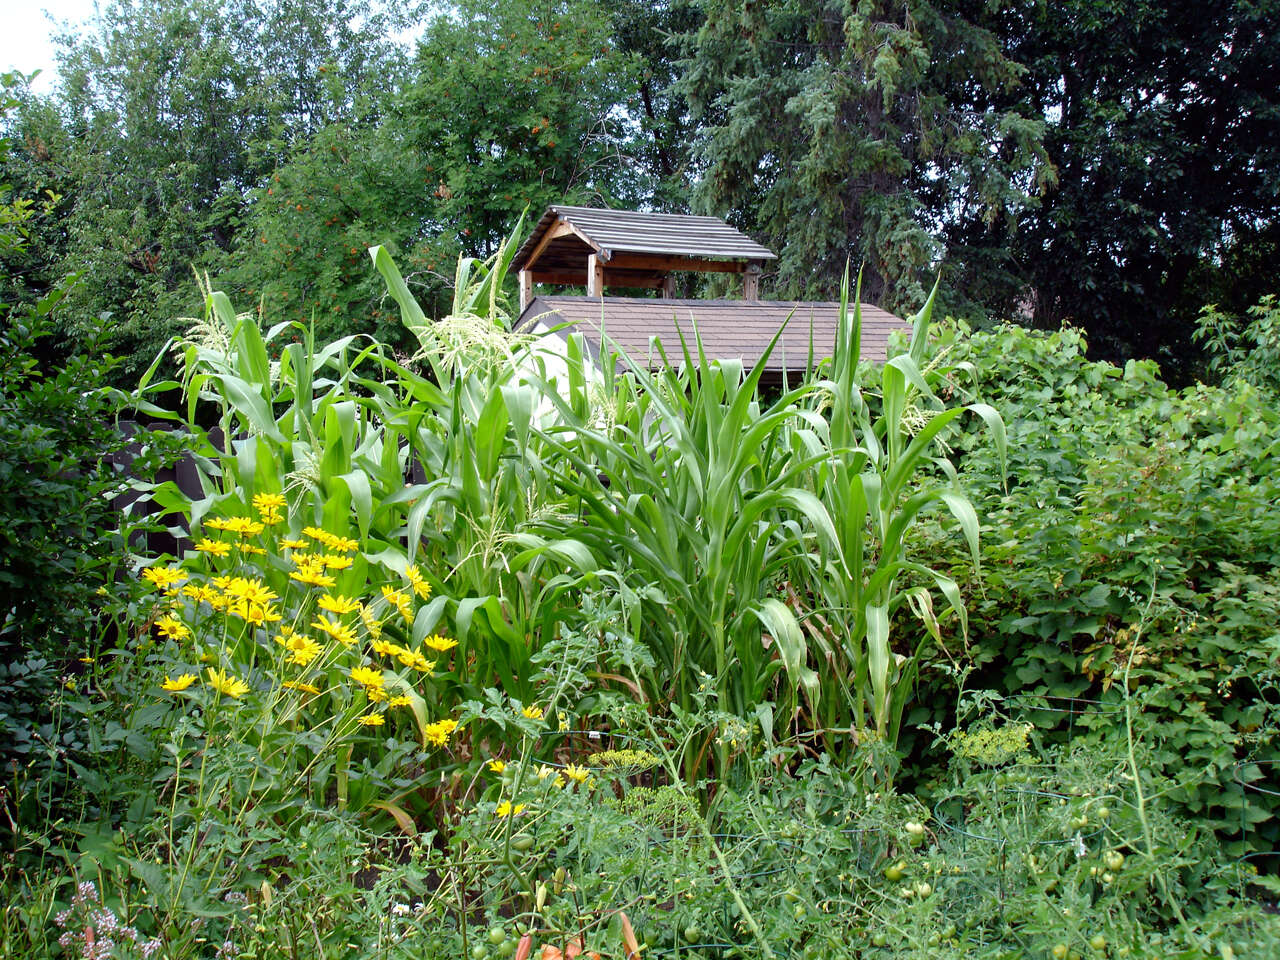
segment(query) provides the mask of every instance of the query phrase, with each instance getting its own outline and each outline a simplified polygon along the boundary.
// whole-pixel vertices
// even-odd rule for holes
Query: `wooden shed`
[[[760,301],[759,276],[776,255],[718,218],[552,205],[513,258],[512,268],[520,273],[521,312],[516,329],[549,331],[565,323],[571,326],[555,331],[566,340],[572,330],[583,334],[589,349],[599,354],[605,336],[637,362],[655,368],[662,363],[657,341],[672,362],[681,356],[681,335],[692,345],[695,323],[708,357],[741,359],[748,367],[754,365],[785,322],[787,327],[765,366],[764,383],[781,382],[785,374],[798,375],[811,358],[816,362],[832,356],[839,315],[839,303],[804,301]],[[690,270],[742,274],[743,299],[691,300],[673,298],[673,273]],[[871,304],[863,304],[862,359],[884,362],[890,335],[895,329],[910,333],[908,322]],[[534,283],[586,287],[587,296],[535,295]],[[659,298],[604,296],[609,286],[660,290]]]

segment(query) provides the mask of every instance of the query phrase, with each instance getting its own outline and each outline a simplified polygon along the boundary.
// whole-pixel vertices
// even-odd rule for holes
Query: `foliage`
[[[706,172],[698,184],[697,205],[705,212],[728,214],[732,222],[761,237],[780,254],[775,288],[785,296],[834,297],[847,259],[864,262],[868,298],[891,309],[916,308],[926,299],[920,275],[940,254],[931,222],[991,222],[1016,217],[1055,176],[1042,148],[1043,121],[1013,105],[1001,110],[973,110],[972,101],[1016,86],[1023,70],[1002,48],[998,14],[977,5],[960,13],[944,3],[760,2],[717,1],[706,4],[706,21],[688,43],[679,86],[698,119],[695,150]]]
[[[1203,343],[1209,356],[1208,371],[1223,381],[1246,381],[1272,395],[1280,393],[1280,305],[1275,294],[1269,294],[1248,309],[1245,318],[1233,317],[1224,314],[1214,304],[1202,308],[1194,338]]]

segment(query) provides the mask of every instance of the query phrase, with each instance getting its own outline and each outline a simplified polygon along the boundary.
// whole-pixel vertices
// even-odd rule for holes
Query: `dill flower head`
[[[184,673],[175,680],[166,675],[165,681],[161,684],[161,688],[167,692],[173,693],[184,691],[194,683],[197,679],[195,675],[190,673]]]
[[[211,667],[206,670],[207,684],[222,694],[234,698],[240,698],[251,689],[248,684],[220,669],[216,670]]]

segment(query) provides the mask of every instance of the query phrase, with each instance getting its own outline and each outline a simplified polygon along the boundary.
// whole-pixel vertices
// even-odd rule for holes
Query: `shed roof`
[[[615,253],[651,254],[717,260],[774,260],[777,256],[717,217],[652,213],[554,205],[546,210],[529,237],[517,252],[512,265],[513,270],[525,269],[546,235],[558,223],[567,223],[578,238],[607,261]]]
[[[811,334],[815,360],[832,357],[839,316],[839,302],[697,300],[567,296],[537,296],[522,313],[516,325],[518,330],[536,323],[549,327],[568,322],[574,326],[557,332],[566,339],[571,329],[582,333],[590,350],[600,355],[602,323],[606,335],[638,363],[654,369],[661,364],[660,354],[650,345],[654,337],[661,341],[669,360],[681,356],[680,332],[693,349],[694,320],[709,358],[741,358],[748,367],[756,363],[788,316],[792,317],[764,369],[778,377],[784,370],[802,371],[808,358]],[[862,304],[862,359],[878,362],[886,360],[888,337],[895,329],[910,333],[910,323],[871,304]]]

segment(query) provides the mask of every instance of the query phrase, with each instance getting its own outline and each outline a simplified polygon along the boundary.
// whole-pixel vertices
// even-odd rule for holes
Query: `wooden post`
[[[604,269],[603,262],[598,255],[593,254],[588,257],[587,276],[587,295],[591,297],[602,297],[604,286]]]
[[[522,314],[527,309],[533,298],[532,286],[533,286],[532,274],[530,270],[525,269],[519,271],[520,310]]]
[[[762,269],[759,263],[753,262],[744,273],[744,299],[750,301],[755,301],[759,299],[759,281]]]
[[[662,278],[662,297],[665,299],[672,299],[675,297],[676,285],[674,274],[669,273]]]

